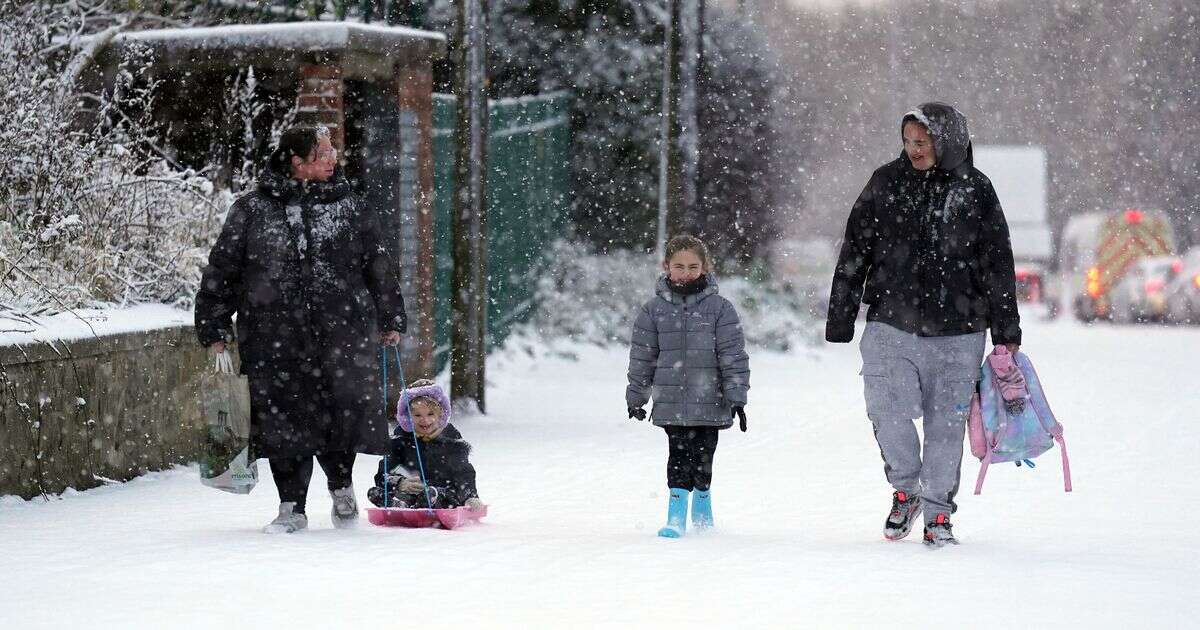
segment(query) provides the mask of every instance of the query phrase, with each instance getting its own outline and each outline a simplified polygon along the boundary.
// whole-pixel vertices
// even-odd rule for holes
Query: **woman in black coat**
[[[234,202],[205,268],[195,305],[196,329],[201,344],[220,352],[235,338],[232,319],[235,314],[242,373],[248,376],[251,393],[252,423],[251,447],[255,457],[268,457],[281,502],[279,515],[265,530],[269,532],[292,532],[306,527],[305,500],[315,455],[329,479],[335,527],[351,524],[358,516],[351,480],[355,453],[385,454],[388,447],[387,421],[380,398],[379,343],[396,344],[407,327],[395,254],[381,247],[379,220],[354,193],[336,165],[336,153],[324,128],[301,126],[286,130],[255,188]]]

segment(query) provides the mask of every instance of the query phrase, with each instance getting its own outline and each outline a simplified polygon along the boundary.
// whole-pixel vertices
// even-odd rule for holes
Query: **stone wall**
[[[197,345],[191,327],[177,327],[146,332],[121,334],[50,344],[0,347],[0,495],[12,494],[28,498],[44,493],[58,493],[69,487],[81,490],[101,485],[107,480],[125,481],[146,472],[196,460],[201,429],[197,387],[198,375],[208,367],[208,353]]]
[[[212,369],[212,355],[198,346],[192,326],[179,326],[144,332],[104,335],[94,338],[15,346],[0,346],[0,495],[34,496],[60,493],[67,488],[81,490],[99,486],[110,481],[126,481],[146,472],[198,461],[204,427],[199,407],[199,379],[204,370]],[[393,415],[401,386],[398,370],[389,373],[389,409]],[[405,355],[405,370],[412,375],[420,374],[422,356]],[[237,369],[236,346],[231,347]]]

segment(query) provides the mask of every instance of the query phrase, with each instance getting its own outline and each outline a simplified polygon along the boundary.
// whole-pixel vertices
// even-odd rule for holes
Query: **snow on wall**
[[[0,311],[0,346],[25,345],[56,341],[69,341],[130,332],[139,332],[192,324],[194,320],[192,312],[173,308],[162,304],[144,304],[122,309],[78,309],[73,312],[41,317],[28,317]]]

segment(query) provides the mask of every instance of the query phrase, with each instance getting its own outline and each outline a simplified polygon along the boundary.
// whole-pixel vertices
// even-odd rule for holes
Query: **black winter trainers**
[[[924,532],[924,543],[931,548],[938,548],[948,545],[958,545],[959,543],[952,533],[952,526],[947,516],[942,513],[938,513],[933,522],[926,524]]]
[[[905,538],[910,532],[917,516],[921,513],[920,506],[920,496],[911,496],[901,490],[893,493],[893,504],[888,517],[885,522],[884,537],[888,540],[896,541]]]

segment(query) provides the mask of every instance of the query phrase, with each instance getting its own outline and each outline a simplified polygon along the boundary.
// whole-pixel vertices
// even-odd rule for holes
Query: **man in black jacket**
[[[1003,212],[989,179],[974,167],[966,117],[949,105],[931,101],[905,114],[902,120],[902,156],[876,170],[851,210],[831,290],[826,331],[828,342],[850,343],[861,302],[868,305],[867,324],[860,344],[867,411],[883,456],[886,476],[895,490],[884,536],[895,541],[907,535],[923,505],[926,543],[938,547],[955,542],[949,521],[958,487],[966,416],[982,360],[985,331],[990,330],[992,342],[1016,352],[1021,340],[1011,245]],[[912,420],[923,417],[924,452]]]

